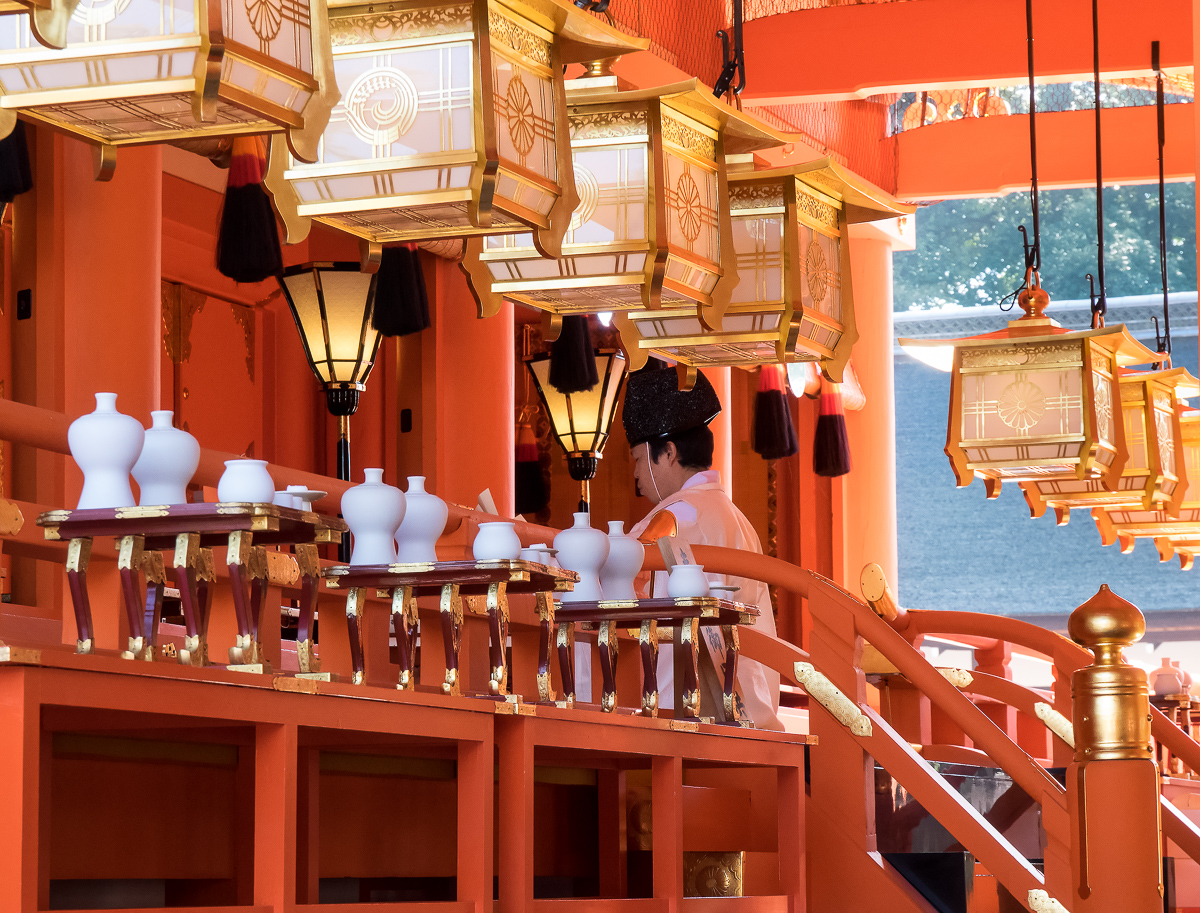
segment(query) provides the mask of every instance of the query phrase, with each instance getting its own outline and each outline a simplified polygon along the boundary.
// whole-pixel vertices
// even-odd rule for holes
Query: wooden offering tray
[[[416,596],[440,594],[440,613],[447,668],[442,691],[456,695],[462,692],[459,668],[459,636],[463,618],[462,601],[463,595],[486,595],[490,632],[490,695],[498,698],[508,694],[508,671],[505,652],[509,620],[507,596],[512,593],[535,595],[540,623],[538,676],[539,701],[551,701],[550,680],[551,639],[555,622],[555,608],[552,593],[570,591],[579,578],[574,572],[525,560],[505,559],[485,561],[457,561],[426,563],[327,567],[323,573],[330,588],[348,588],[346,613],[355,683],[362,683],[364,668],[361,616],[365,590],[373,587],[380,596],[390,596],[400,664],[398,688],[413,690],[417,617]]]
[[[118,541],[118,564],[130,633],[128,649],[121,655],[131,659],[153,660],[162,593],[167,579],[161,552],[172,552],[172,571],[181,596],[186,628],[185,647],[179,654],[180,662],[200,667],[208,663],[207,631],[212,582],[216,579],[211,548],[225,545],[238,627],[237,644],[229,651],[231,663],[260,672],[263,659],[258,633],[261,609],[268,582],[266,545],[294,545],[301,578],[297,649],[301,673],[317,672],[311,632],[320,573],[316,545],[339,541],[347,525],[338,519],[266,503],[220,502],[122,508],[49,511],[37,517],[47,539],[69,539],[67,573],[78,632],[77,653],[93,651],[93,629],[86,575],[93,537],[110,536]],[[143,592],[140,575],[145,573],[147,583]]]
[[[739,649],[737,625],[753,624],[759,613],[756,607],[713,597],[696,598],[662,598],[562,603],[557,610],[557,638],[560,672],[567,701],[574,697],[573,625],[578,622],[587,630],[599,629],[598,643],[603,684],[602,711],[613,712],[616,708],[616,668],[618,656],[617,630],[621,628],[637,628],[643,669],[642,714],[656,717],[658,708],[657,662],[660,627],[676,631],[676,707],[682,707],[688,718],[700,717],[699,654],[700,628],[720,628],[719,636],[714,632],[706,636],[713,641],[708,648],[723,656],[723,697],[726,722],[735,725],[749,725],[740,716],[734,691]]]

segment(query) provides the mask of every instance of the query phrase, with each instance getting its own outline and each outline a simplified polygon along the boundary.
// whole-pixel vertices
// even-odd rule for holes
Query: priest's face
[[[649,443],[638,444],[633,450],[635,487],[638,495],[646,497],[656,504],[680,490],[683,483],[692,473],[679,465],[677,451],[674,442],[668,442],[656,460],[653,456]]]

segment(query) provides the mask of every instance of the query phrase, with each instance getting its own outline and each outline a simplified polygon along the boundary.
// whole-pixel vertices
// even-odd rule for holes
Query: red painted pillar
[[[727,492],[734,498],[732,398],[731,368],[708,368],[704,372],[721,401],[722,411],[710,424],[714,437],[713,469],[719,471]]]
[[[65,203],[53,244],[38,248],[38,257],[55,277],[61,295],[63,409],[71,419],[94,410],[96,391],[117,392],[117,408],[149,426],[150,412],[160,405],[162,184],[161,149],[155,146],[121,149],[112,181],[94,182],[91,146],[72,139],[54,136],[54,191]],[[114,564],[94,561],[90,574],[97,647],[124,648],[126,633]],[[74,506],[82,486],[82,474],[70,459],[66,463],[65,507]],[[64,612],[63,638],[68,644],[76,641],[73,613]],[[43,294],[43,306],[52,305]]]
[[[851,226],[850,233],[853,299],[859,338],[854,347],[852,362],[866,397],[865,409],[845,414],[853,465],[850,473],[841,478],[842,557],[834,569],[840,583],[857,596],[862,568],[869,563],[880,564],[894,590],[898,591],[894,377],[893,372],[893,341],[892,250],[903,243],[897,220]]]

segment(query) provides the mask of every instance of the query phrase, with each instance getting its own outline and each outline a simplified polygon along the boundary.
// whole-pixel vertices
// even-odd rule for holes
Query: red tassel
[[[518,425],[515,460],[515,492],[516,512],[523,515],[533,515],[539,513],[548,505],[549,497],[539,460],[538,445],[531,426],[526,423]]]
[[[840,385],[832,383],[823,378],[819,406],[819,412],[814,438],[813,470],[816,474],[827,477],[836,477],[847,474],[852,467]]]
[[[282,271],[282,258],[275,215],[269,196],[261,184],[266,172],[267,149],[265,139],[260,136],[242,136],[234,139],[227,186],[221,217],[217,248],[217,265],[220,272],[238,282],[259,282]]]
[[[751,440],[752,448],[765,459],[778,459],[798,453],[798,441],[785,389],[783,366],[776,364],[762,365],[759,374],[759,386],[755,401]]]

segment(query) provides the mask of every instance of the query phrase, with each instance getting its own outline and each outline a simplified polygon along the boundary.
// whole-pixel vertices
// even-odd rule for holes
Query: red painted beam
[[[863,98],[876,94],[944,88],[993,86],[1020,83],[1027,79],[1025,15],[1023,0],[916,0],[912,2],[839,5],[772,16],[748,22],[743,30],[748,84],[741,97],[744,105],[786,104],[790,102]],[[1190,0],[1100,0],[1101,72],[1109,77],[1150,75],[1150,44],[1157,39],[1161,43],[1162,65],[1169,71],[1184,72],[1192,67],[1192,5]],[[1034,9],[1036,67],[1040,82],[1061,82],[1092,79],[1091,0],[1037,0]]]
[[[966,119],[909,130],[898,136],[897,197],[909,201],[998,195],[1028,188],[1030,180],[1028,116],[1016,115]],[[1039,114],[1037,118],[1039,184],[1045,189],[1095,185],[1094,116],[1092,110]],[[1102,116],[1104,175],[1106,184],[1146,183],[1158,180],[1155,109],[1151,107],[1104,109]],[[1194,106],[1190,104],[1166,105],[1165,174],[1169,181],[1191,180],[1196,175]]]

